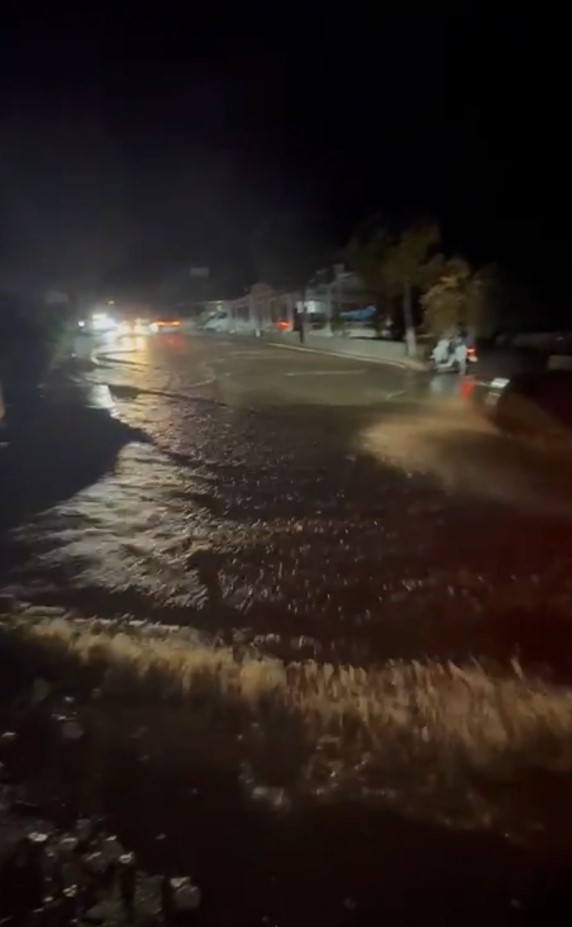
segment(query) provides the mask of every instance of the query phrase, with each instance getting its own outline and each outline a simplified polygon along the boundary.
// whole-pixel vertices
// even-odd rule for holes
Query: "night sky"
[[[260,224],[286,212],[319,224],[338,247],[361,219],[376,211],[397,225],[423,215],[440,220],[447,247],[477,261],[502,260],[541,279],[553,263],[568,256],[569,161],[566,51],[562,24],[502,13],[484,4],[459,4],[416,13],[402,7],[370,17],[351,5],[338,14],[329,8],[263,7],[264,12],[188,11],[183,19],[157,5],[153,17],[88,8],[69,17],[48,12],[39,17],[18,15],[4,27],[0,50],[0,286],[4,289],[75,288],[145,297],[156,292],[159,283],[193,265],[208,265],[223,288],[238,291],[253,280],[250,241]]]

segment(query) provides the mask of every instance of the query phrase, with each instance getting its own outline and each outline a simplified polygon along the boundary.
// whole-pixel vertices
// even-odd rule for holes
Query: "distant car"
[[[219,333],[228,333],[231,328],[231,320],[227,311],[223,309],[219,309],[210,312],[208,318],[204,319],[202,325],[204,331]]]
[[[181,331],[181,323],[180,319],[170,318],[160,318],[153,320],[150,324],[149,329],[152,334],[162,334],[177,333]]]
[[[150,323],[148,319],[138,317],[134,318],[126,318],[118,323],[117,333],[120,335],[144,335],[149,334],[150,328]]]
[[[107,312],[97,311],[85,318],[78,321],[78,333],[87,335],[102,334],[117,331],[118,323],[114,315]]]

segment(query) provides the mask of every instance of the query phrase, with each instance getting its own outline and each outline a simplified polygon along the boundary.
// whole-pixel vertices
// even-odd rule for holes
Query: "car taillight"
[[[473,391],[475,387],[475,383],[473,379],[469,378],[461,378],[459,385],[459,394],[461,398],[465,400],[469,400]]]

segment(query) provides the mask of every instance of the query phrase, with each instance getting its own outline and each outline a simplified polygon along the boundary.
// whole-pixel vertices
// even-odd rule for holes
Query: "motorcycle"
[[[456,344],[448,339],[441,339],[435,346],[430,356],[431,368],[432,372],[439,373],[443,372],[458,373],[465,373],[469,365],[477,361],[477,353],[475,347],[468,347],[461,342]],[[465,349],[464,354],[459,351],[460,346]]]

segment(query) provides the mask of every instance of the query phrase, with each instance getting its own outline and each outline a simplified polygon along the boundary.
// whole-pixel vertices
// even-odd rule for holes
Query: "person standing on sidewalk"
[[[303,344],[305,339],[304,322],[304,312],[299,309],[295,306],[293,317],[293,330],[298,332],[299,336],[300,343]]]

